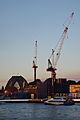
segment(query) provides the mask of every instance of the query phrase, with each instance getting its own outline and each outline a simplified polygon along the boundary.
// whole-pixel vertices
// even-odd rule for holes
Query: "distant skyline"
[[[32,63],[34,55],[34,46],[36,39],[38,43],[38,62],[37,60],[38,65],[37,74],[37,78],[44,80],[49,77],[50,77],[50,72],[49,74],[46,70],[47,66],[47,60],[49,57],[51,53],[51,49],[54,49],[64,29],[64,25],[67,18],[73,11],[74,13],[74,17],[68,31],[67,38],[68,39],[65,39],[60,58],[59,59],[57,66],[57,78],[64,78],[76,80],[80,80],[80,28],[80,0],[29,0],[0,0],[0,86],[7,83],[5,82],[8,81],[11,76],[16,75],[21,75],[29,82],[34,79],[33,78],[33,74]]]

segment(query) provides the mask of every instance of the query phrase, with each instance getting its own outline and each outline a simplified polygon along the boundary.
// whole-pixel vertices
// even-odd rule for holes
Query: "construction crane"
[[[34,81],[36,81],[36,69],[38,68],[37,63],[37,41],[35,41],[35,53],[33,63],[34,75]]]
[[[64,29],[64,30],[55,48],[56,49],[52,49],[52,52],[48,60],[48,66],[47,71],[51,72],[52,84],[52,98],[54,95],[54,82],[56,79],[56,69],[57,71],[56,66],[58,61],[61,53],[62,48],[65,38],[66,38],[68,29],[73,17],[74,13],[73,11],[70,16],[68,18],[68,20],[67,20],[65,25],[63,26],[65,26]]]

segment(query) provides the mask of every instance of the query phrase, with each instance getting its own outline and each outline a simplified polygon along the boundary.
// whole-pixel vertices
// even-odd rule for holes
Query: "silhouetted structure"
[[[26,91],[25,91],[28,85],[27,81],[21,76],[12,76],[9,80],[5,88],[5,96],[7,96],[13,98],[27,98],[27,96],[28,96]],[[26,92],[26,93],[25,94],[25,92]]]
[[[6,90],[11,87],[13,87],[17,89],[18,90],[19,89],[23,89],[27,87],[28,85],[27,81],[21,76],[12,76],[9,80],[5,88]]]
[[[6,85],[5,90],[3,86],[1,90],[0,89],[0,94],[3,95],[7,96],[11,98],[21,98],[19,99],[26,98],[46,98],[50,96],[52,97],[52,78],[50,78],[46,79],[43,83],[40,79],[36,79],[36,80],[29,83],[21,76],[12,76],[9,80],[7,84]],[[77,82],[77,83],[73,80],[68,80],[68,82],[66,78],[58,78],[60,79],[55,79],[54,84],[54,95],[58,95],[59,96],[64,95],[68,95],[70,92],[71,94],[70,87],[72,85],[76,86],[77,84],[80,85],[80,81]],[[77,88],[79,88],[78,85]]]
[[[43,84],[40,79],[36,79],[36,81],[30,82],[28,88],[27,89],[28,93],[29,93],[34,95],[34,98],[43,98],[43,91],[42,93],[43,88]]]
[[[56,79],[54,82],[54,95],[63,95],[64,94],[65,95],[69,93],[69,87],[67,83],[67,81],[64,77],[64,79],[62,78],[58,78],[60,79]],[[52,93],[51,95],[52,91],[52,80],[53,79],[49,78],[45,80],[44,85],[45,97],[50,96],[52,97]]]

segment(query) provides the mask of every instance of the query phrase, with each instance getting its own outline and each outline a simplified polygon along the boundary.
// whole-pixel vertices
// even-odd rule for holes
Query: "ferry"
[[[48,101],[43,102],[48,105],[74,105],[75,103],[72,99],[63,97],[55,97],[50,99],[46,100]]]
[[[45,104],[50,105],[63,105],[66,100],[64,97],[53,97],[55,98],[51,98],[44,102]]]

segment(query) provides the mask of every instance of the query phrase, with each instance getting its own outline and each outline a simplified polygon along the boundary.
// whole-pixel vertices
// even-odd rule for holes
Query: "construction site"
[[[56,76],[57,64],[61,54],[62,48],[64,44],[64,42],[66,38],[68,30],[74,15],[74,12],[72,12],[70,16],[68,18],[66,24],[65,22],[63,33],[62,33],[60,38],[59,39],[55,48],[53,49],[52,47],[52,51],[51,54],[48,58],[48,66],[46,70],[48,72],[50,72],[50,77],[48,78],[43,82],[39,79],[37,77],[37,71],[38,67],[37,58],[37,47],[38,49],[37,41],[35,41],[34,48],[35,52],[34,55],[32,68],[33,70],[33,81],[28,83],[22,76],[13,76],[8,80],[8,84],[7,82],[5,89],[4,87],[2,87],[1,92],[2,95],[7,97],[14,98],[30,98],[34,99],[32,98],[42,99],[50,97],[53,97],[57,95],[60,96],[62,95],[67,96],[70,92],[74,91],[70,85],[78,85],[78,88],[79,88],[79,83],[77,83],[74,81],[67,81],[67,79],[65,78],[56,78]],[[79,94],[78,97],[80,97]],[[78,90],[79,93],[79,89],[78,89]]]
[[[64,26],[65,26],[62,34],[61,35],[61,36],[58,42],[57,43],[56,47],[53,49],[52,47],[52,52],[48,60],[48,68],[46,69],[48,73],[49,71],[51,73],[51,77],[50,77],[52,81],[52,83],[51,81],[52,85],[51,89],[52,87],[51,96],[54,97],[54,93],[56,93],[54,91],[55,87],[54,89],[54,84],[56,80],[56,72],[57,68],[56,68],[58,61],[60,57],[62,48],[67,35],[67,31],[68,31],[70,25],[74,15],[74,12],[72,12],[70,16],[68,18]],[[38,67],[37,62],[37,40],[35,43],[35,54],[33,62],[33,69],[34,77],[34,81],[36,81],[36,71]]]

